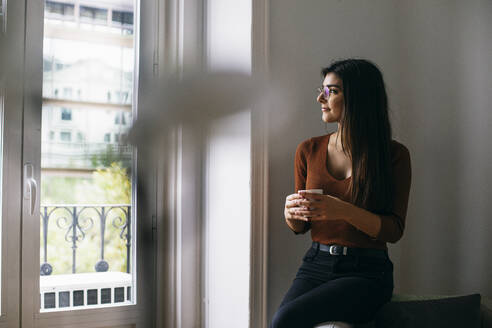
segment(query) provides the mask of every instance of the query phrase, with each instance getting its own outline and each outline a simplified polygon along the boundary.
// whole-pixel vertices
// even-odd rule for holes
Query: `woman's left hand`
[[[307,193],[302,191],[298,193],[305,198],[309,202],[304,204],[307,210],[302,210],[298,211],[298,215],[305,216],[310,221],[337,220],[344,219],[342,218],[343,210],[343,206],[344,202],[338,198],[333,196],[327,195],[323,195],[312,193]]]

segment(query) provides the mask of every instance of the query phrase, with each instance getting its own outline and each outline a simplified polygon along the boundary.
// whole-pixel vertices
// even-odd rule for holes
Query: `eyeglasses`
[[[329,98],[330,94],[330,89],[326,86],[321,86],[323,87],[319,87],[316,89],[318,96],[321,93],[324,98],[327,99]]]
[[[337,94],[339,92],[335,89],[330,89],[330,88],[326,86],[322,86],[316,89],[316,90],[318,93],[319,96],[320,92],[322,96],[326,99],[328,99],[333,90],[333,94]]]

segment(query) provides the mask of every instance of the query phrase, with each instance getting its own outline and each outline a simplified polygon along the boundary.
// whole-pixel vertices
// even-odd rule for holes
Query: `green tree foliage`
[[[118,204],[131,204],[131,181],[127,171],[129,171],[124,168],[118,163],[112,163],[110,167],[98,170],[93,173],[94,184],[99,195],[100,195],[100,199],[104,199],[105,203]]]
[[[120,163],[114,162],[108,167],[98,169],[92,173],[90,177],[70,177],[56,176],[42,177],[41,205],[52,204],[66,205],[95,204],[105,204],[104,210],[107,214],[104,247],[104,259],[109,263],[109,271],[115,271],[126,272],[127,265],[126,260],[127,255],[126,240],[119,235],[125,236],[127,232],[121,229],[126,222],[126,207],[117,207],[112,209],[109,204],[131,204],[131,177],[128,169],[123,167]],[[72,272],[72,231],[67,230],[72,218],[73,206],[68,209],[56,209],[50,217],[48,228],[47,260],[53,267],[53,274],[67,274]],[[101,248],[100,217],[96,209],[100,212],[103,207],[99,206],[95,209],[89,208],[82,211],[79,218],[79,223],[83,231],[77,231],[77,235],[80,240],[76,245],[76,273],[95,272],[94,266],[100,259]],[[41,262],[44,263],[43,238],[43,232],[41,228]],[[81,211],[81,207],[77,205],[76,210]],[[50,211],[54,207],[49,207],[46,211]],[[82,239],[82,232],[86,235]]]

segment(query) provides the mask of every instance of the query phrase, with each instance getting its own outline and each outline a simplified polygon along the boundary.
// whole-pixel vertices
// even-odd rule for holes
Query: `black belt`
[[[368,256],[384,258],[388,257],[386,250],[379,249],[363,248],[353,248],[335,244],[331,245],[327,245],[316,242],[312,242],[312,247],[316,249],[319,247],[319,251],[327,252],[331,255],[349,255]]]

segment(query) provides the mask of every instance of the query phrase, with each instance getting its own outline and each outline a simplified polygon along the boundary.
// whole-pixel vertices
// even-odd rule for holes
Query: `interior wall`
[[[376,63],[383,72],[390,103],[393,138],[406,145],[410,151],[413,173],[406,229],[402,240],[395,244],[389,244],[390,256],[395,265],[395,293],[436,294],[454,294],[478,292],[492,299],[492,262],[487,250],[492,244],[488,237],[492,232],[490,220],[491,206],[486,200],[492,188],[490,137],[492,76],[491,59],[492,4],[488,1],[478,0],[462,3],[458,1],[419,0],[410,2],[383,0],[364,2],[351,0],[302,2],[291,0],[270,0],[269,44],[271,77],[283,93],[271,104],[269,138],[270,173],[269,188],[268,319],[272,316],[293,279],[303,254],[310,245],[310,235],[294,235],[284,223],[283,210],[286,196],[294,192],[293,162],[296,147],[302,140],[336,130],[336,124],[325,125],[321,120],[320,106],[316,102],[315,88],[321,83],[320,69],[336,59],[351,57],[366,58]]]
[[[492,271],[491,258],[488,251],[492,246],[491,204],[487,201],[492,189],[492,173],[490,169],[492,154],[490,143],[492,116],[491,112],[492,70],[492,42],[490,36],[492,29],[492,2],[478,0],[465,3],[457,1],[423,1],[402,2],[399,11],[399,56],[404,69],[405,78],[401,82],[401,89],[406,91],[402,98],[406,127],[412,149],[414,175],[406,236],[401,243],[401,274],[399,278],[402,291],[415,293],[460,294],[476,292],[492,298]]]
[[[244,328],[249,327],[250,278],[251,174],[251,110],[244,110],[202,123],[206,128],[204,139],[204,221],[202,225],[204,233],[202,280],[204,286],[203,291],[202,326],[212,328],[233,327]],[[206,0],[206,63],[208,71],[222,71],[226,70],[245,73],[251,73],[251,0],[237,0],[233,2],[225,0]]]
[[[206,0],[207,13],[206,26],[207,34],[207,64],[209,69],[216,70],[232,70],[246,73],[250,73],[251,69],[251,17],[252,7],[251,0],[237,0],[233,1],[223,0]]]
[[[247,328],[249,321],[249,289],[251,193],[250,185],[251,157],[250,151],[251,145],[250,124],[251,114],[249,110],[240,112],[216,119],[209,123],[207,128],[205,158],[206,167],[205,174],[205,220],[204,224],[205,238],[204,256],[205,260],[205,291],[204,295],[205,309],[204,313],[205,323],[204,327],[217,328],[225,328],[233,326],[240,328]]]

